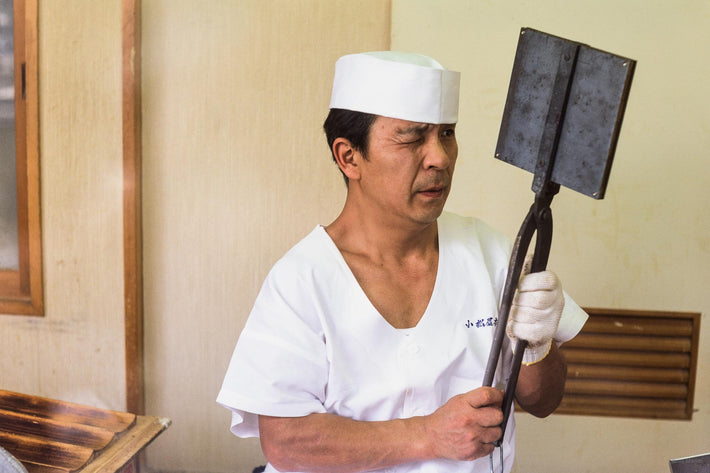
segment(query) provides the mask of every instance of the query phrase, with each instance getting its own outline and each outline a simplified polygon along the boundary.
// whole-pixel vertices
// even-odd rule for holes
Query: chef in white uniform
[[[235,349],[217,400],[232,412],[231,432],[240,437],[259,437],[268,462],[266,472],[489,472],[489,457],[500,434],[502,392],[516,336],[528,341],[516,392],[517,402],[533,415],[547,416],[559,405],[564,387],[565,362],[557,346],[575,336],[588,316],[563,292],[556,276],[548,271],[522,277],[507,328],[508,334],[493,387],[480,387],[494,332],[511,249],[510,240],[480,220],[443,212],[458,154],[455,130],[458,114],[459,73],[445,69],[432,58],[408,53],[377,52],[344,56],[337,62],[329,115],[324,126],[333,157],[349,188],[342,214],[327,226],[318,226],[274,265],[263,285]],[[504,471],[511,471],[514,457],[515,425],[511,415],[502,446]]]

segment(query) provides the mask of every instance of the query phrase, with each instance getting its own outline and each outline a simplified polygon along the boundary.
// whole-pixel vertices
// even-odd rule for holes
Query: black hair
[[[336,139],[340,137],[347,139],[351,144],[354,149],[366,156],[370,129],[376,118],[376,115],[355,111],[333,108],[330,111],[323,125],[324,130],[329,148],[331,152],[333,160],[337,164],[333,150],[333,144]],[[343,174],[346,185],[349,179]]]

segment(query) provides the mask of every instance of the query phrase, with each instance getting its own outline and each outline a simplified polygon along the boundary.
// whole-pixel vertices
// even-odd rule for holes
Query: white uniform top
[[[496,323],[498,306],[505,280],[511,244],[505,237],[480,221],[445,213],[438,219],[439,259],[435,286],[426,310],[416,327],[403,330],[395,329],[378,312],[367,298],[335,245],[322,227],[317,227],[275,264],[265,281],[235,349],[217,401],[232,411],[231,431],[241,437],[258,436],[258,415],[297,417],[315,413],[331,413],[361,421],[377,421],[431,414],[453,396],[481,386]],[[401,472],[489,472],[489,458],[483,458],[473,462],[438,460],[405,464],[382,471]],[[564,341],[573,337],[581,328],[588,316],[568,297],[558,336]],[[507,338],[493,385],[503,389],[512,358]],[[515,423],[511,414],[504,442],[506,472],[513,466]],[[270,465],[265,472],[276,472]]]

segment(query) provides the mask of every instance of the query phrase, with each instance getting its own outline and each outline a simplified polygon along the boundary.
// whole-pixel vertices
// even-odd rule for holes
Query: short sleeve
[[[555,341],[560,345],[574,338],[581,330],[588,319],[588,315],[568,294],[564,293],[565,304],[555,337]]]
[[[307,276],[285,263],[277,263],[265,281],[234,351],[217,400],[221,404],[232,411],[232,432],[241,437],[258,436],[258,415],[285,417],[299,417],[318,412],[325,412],[323,405],[327,381],[328,365],[324,338],[320,325],[317,306]]]

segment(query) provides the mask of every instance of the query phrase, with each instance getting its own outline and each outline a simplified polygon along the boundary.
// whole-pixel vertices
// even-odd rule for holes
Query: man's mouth
[[[419,191],[418,192],[418,193],[427,197],[435,198],[443,195],[445,188],[445,186],[431,186],[426,188]]]

